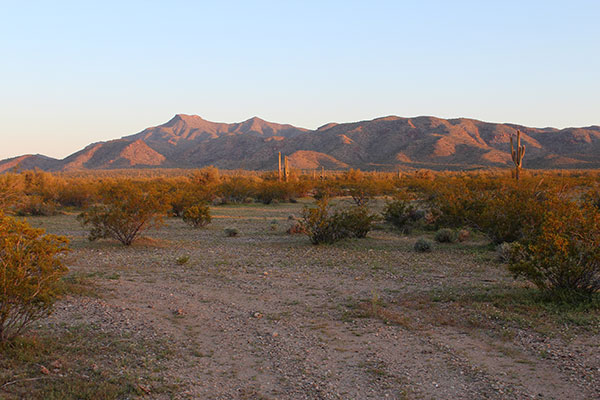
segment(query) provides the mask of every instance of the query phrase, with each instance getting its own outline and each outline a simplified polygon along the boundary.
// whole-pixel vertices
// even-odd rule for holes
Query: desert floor
[[[0,356],[0,398],[24,398],[273,399],[587,399],[600,398],[600,318],[598,312],[542,302],[524,281],[514,281],[483,236],[473,235],[465,243],[435,244],[431,253],[416,253],[412,247],[419,236],[433,238],[434,232],[415,232],[405,236],[384,225],[368,234],[368,238],[347,240],[332,245],[314,246],[305,235],[287,235],[291,216],[299,217],[303,204],[297,204],[220,206],[212,209],[214,222],[204,229],[192,229],[179,219],[169,218],[162,228],[148,232],[129,248],[109,239],[90,243],[74,212],[59,216],[27,218],[31,224],[70,238],[73,251],[66,257],[70,272],[65,281],[68,291],[50,317],[34,323],[29,333]],[[241,233],[236,237],[227,237],[222,230],[235,226]]]

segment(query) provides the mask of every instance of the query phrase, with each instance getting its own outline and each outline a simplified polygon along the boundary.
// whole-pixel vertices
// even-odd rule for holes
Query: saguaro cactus
[[[521,131],[517,130],[517,143],[515,148],[513,144],[513,136],[510,137],[511,152],[512,160],[515,166],[515,177],[518,182],[520,175],[520,171],[522,167],[522,160],[525,153],[525,145],[521,146],[520,141],[520,132]]]
[[[289,179],[290,172],[288,160],[288,156],[284,156],[284,180],[287,182]]]
[[[281,152],[278,152],[278,181],[281,181],[282,179],[282,173],[281,156]]]

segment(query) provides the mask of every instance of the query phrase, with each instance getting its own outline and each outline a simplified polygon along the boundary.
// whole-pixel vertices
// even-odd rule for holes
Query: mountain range
[[[358,168],[365,170],[422,169],[449,170],[512,166],[509,139],[520,129],[522,143],[527,147],[523,164],[524,168],[600,168],[600,126],[558,129],[552,128],[534,128],[506,123],[489,123],[467,118],[447,119],[426,116],[407,118],[392,116],[351,123],[331,123],[314,130],[269,122],[256,117],[240,123],[213,123],[195,115],[177,114],[168,122],[119,139],[94,143],[61,160],[39,155],[26,155],[0,161],[0,173],[11,170],[38,169],[48,171],[63,171],[138,168],[196,168],[211,165],[224,169],[266,170],[277,168],[277,152],[288,156],[291,167],[302,169],[335,169]]]

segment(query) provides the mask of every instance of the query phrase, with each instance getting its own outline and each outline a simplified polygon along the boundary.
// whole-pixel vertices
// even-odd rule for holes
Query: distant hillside
[[[528,147],[523,166],[527,168],[600,168],[600,127],[555,129],[551,128],[532,128],[511,124],[497,124],[462,118],[449,120],[432,117],[403,118],[392,116],[366,121],[339,124],[331,123],[313,131],[288,125],[272,123],[255,117],[243,122],[230,124],[207,121],[198,116],[178,114],[165,124],[149,128],[133,135],[105,142],[94,143],[62,160],[58,160],[40,155],[27,155],[0,161],[0,172],[15,169],[39,169],[49,171],[66,171],[70,170],[162,167],[167,168],[192,168],[212,165],[226,169],[262,170],[276,168],[278,151],[288,156],[293,167],[304,169],[326,168],[331,169],[360,168],[366,170],[394,170],[398,168],[463,169],[486,167],[505,167],[511,164],[509,138],[519,129],[522,133],[522,142]]]

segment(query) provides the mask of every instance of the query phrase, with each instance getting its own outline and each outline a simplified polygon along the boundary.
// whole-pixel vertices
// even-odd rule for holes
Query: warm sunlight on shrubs
[[[58,290],[57,284],[59,279],[68,271],[60,256],[68,251],[67,246],[68,242],[65,237],[46,234],[42,229],[35,229],[24,222],[5,216],[0,211],[0,342],[9,340],[22,333],[30,323],[49,314],[56,299]]]
[[[129,181],[118,184],[108,184],[100,190],[101,204],[92,205],[77,217],[84,226],[91,225],[89,240],[93,241],[102,238],[113,238],[128,246],[145,230],[161,225],[168,206],[161,198],[159,194],[149,189],[145,190]]]

